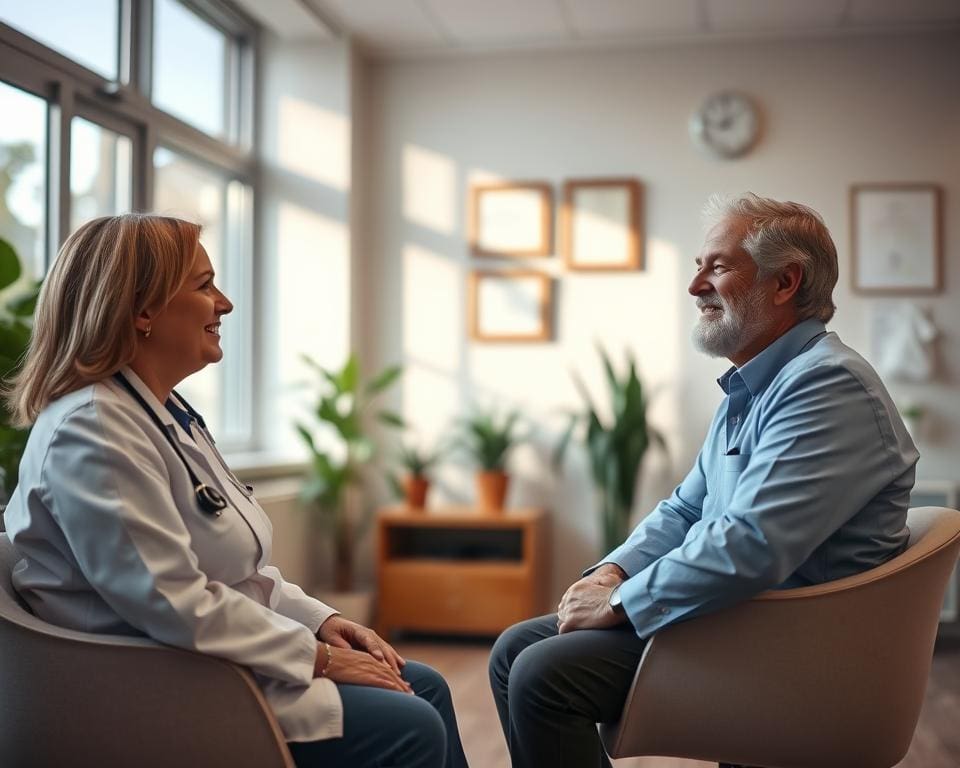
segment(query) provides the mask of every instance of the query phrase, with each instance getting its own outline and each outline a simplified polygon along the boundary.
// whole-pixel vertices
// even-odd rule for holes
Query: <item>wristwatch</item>
[[[620,592],[622,584],[619,584],[614,587],[610,594],[608,601],[611,608],[616,614],[621,615],[625,613],[623,606]]]

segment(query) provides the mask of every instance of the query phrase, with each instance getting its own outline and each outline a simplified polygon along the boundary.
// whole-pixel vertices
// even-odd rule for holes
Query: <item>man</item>
[[[664,626],[725,607],[771,588],[789,588],[833,580],[872,568],[904,550],[907,541],[906,512],[919,456],[889,396],[872,367],[823,326],[834,314],[832,291],[838,276],[836,249],[820,216],[805,206],[747,195],[730,201],[712,200],[707,212],[712,222],[689,289],[701,314],[692,336],[696,347],[710,355],[728,358],[734,365],[718,381],[725,394],[695,464],[681,484],[645,518],[628,539],[566,591],[556,614],[523,622],[503,632],[491,653],[490,680],[514,768],[609,766],[594,724],[618,719],[647,639]]]

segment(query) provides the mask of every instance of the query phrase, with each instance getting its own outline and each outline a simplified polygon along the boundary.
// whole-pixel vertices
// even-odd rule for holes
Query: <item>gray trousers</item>
[[[557,614],[551,614],[514,625],[499,637],[492,650],[489,666],[490,681],[501,724],[511,756],[513,768],[609,768],[610,764],[599,739],[596,722],[615,722],[619,717],[646,643],[636,635],[632,625],[600,630],[580,630],[561,635],[557,632]]]
[[[337,685],[343,705],[344,737],[311,742],[294,742],[288,743],[297,768],[467,768],[449,689],[443,677],[430,667],[409,660],[402,672],[402,677],[412,685],[415,695],[368,686]]]

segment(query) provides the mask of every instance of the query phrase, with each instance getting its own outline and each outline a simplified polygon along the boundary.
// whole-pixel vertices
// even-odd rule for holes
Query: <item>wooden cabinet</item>
[[[397,629],[459,634],[494,635],[518,621],[546,613],[550,569],[547,543],[547,517],[542,509],[513,509],[500,516],[485,515],[468,508],[447,508],[414,512],[400,506],[382,509],[378,517],[378,630],[385,636]]]

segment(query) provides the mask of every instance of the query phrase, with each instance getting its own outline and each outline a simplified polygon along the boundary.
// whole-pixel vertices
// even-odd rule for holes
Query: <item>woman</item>
[[[271,565],[271,523],[248,490],[228,471],[199,417],[172,389],[187,376],[221,359],[220,324],[233,305],[215,286],[213,270],[194,223],[150,215],[130,214],[89,221],[66,241],[42,289],[26,363],[7,394],[8,403],[20,425],[33,424],[16,489],[4,516],[8,532],[23,559],[14,570],[14,585],[39,617],[64,627],[95,633],[144,634],[164,643],[229,659],[252,669],[277,716],[298,766],[387,765],[459,768],[466,765],[447,685],[432,668],[403,660],[386,641],[290,584]]]

